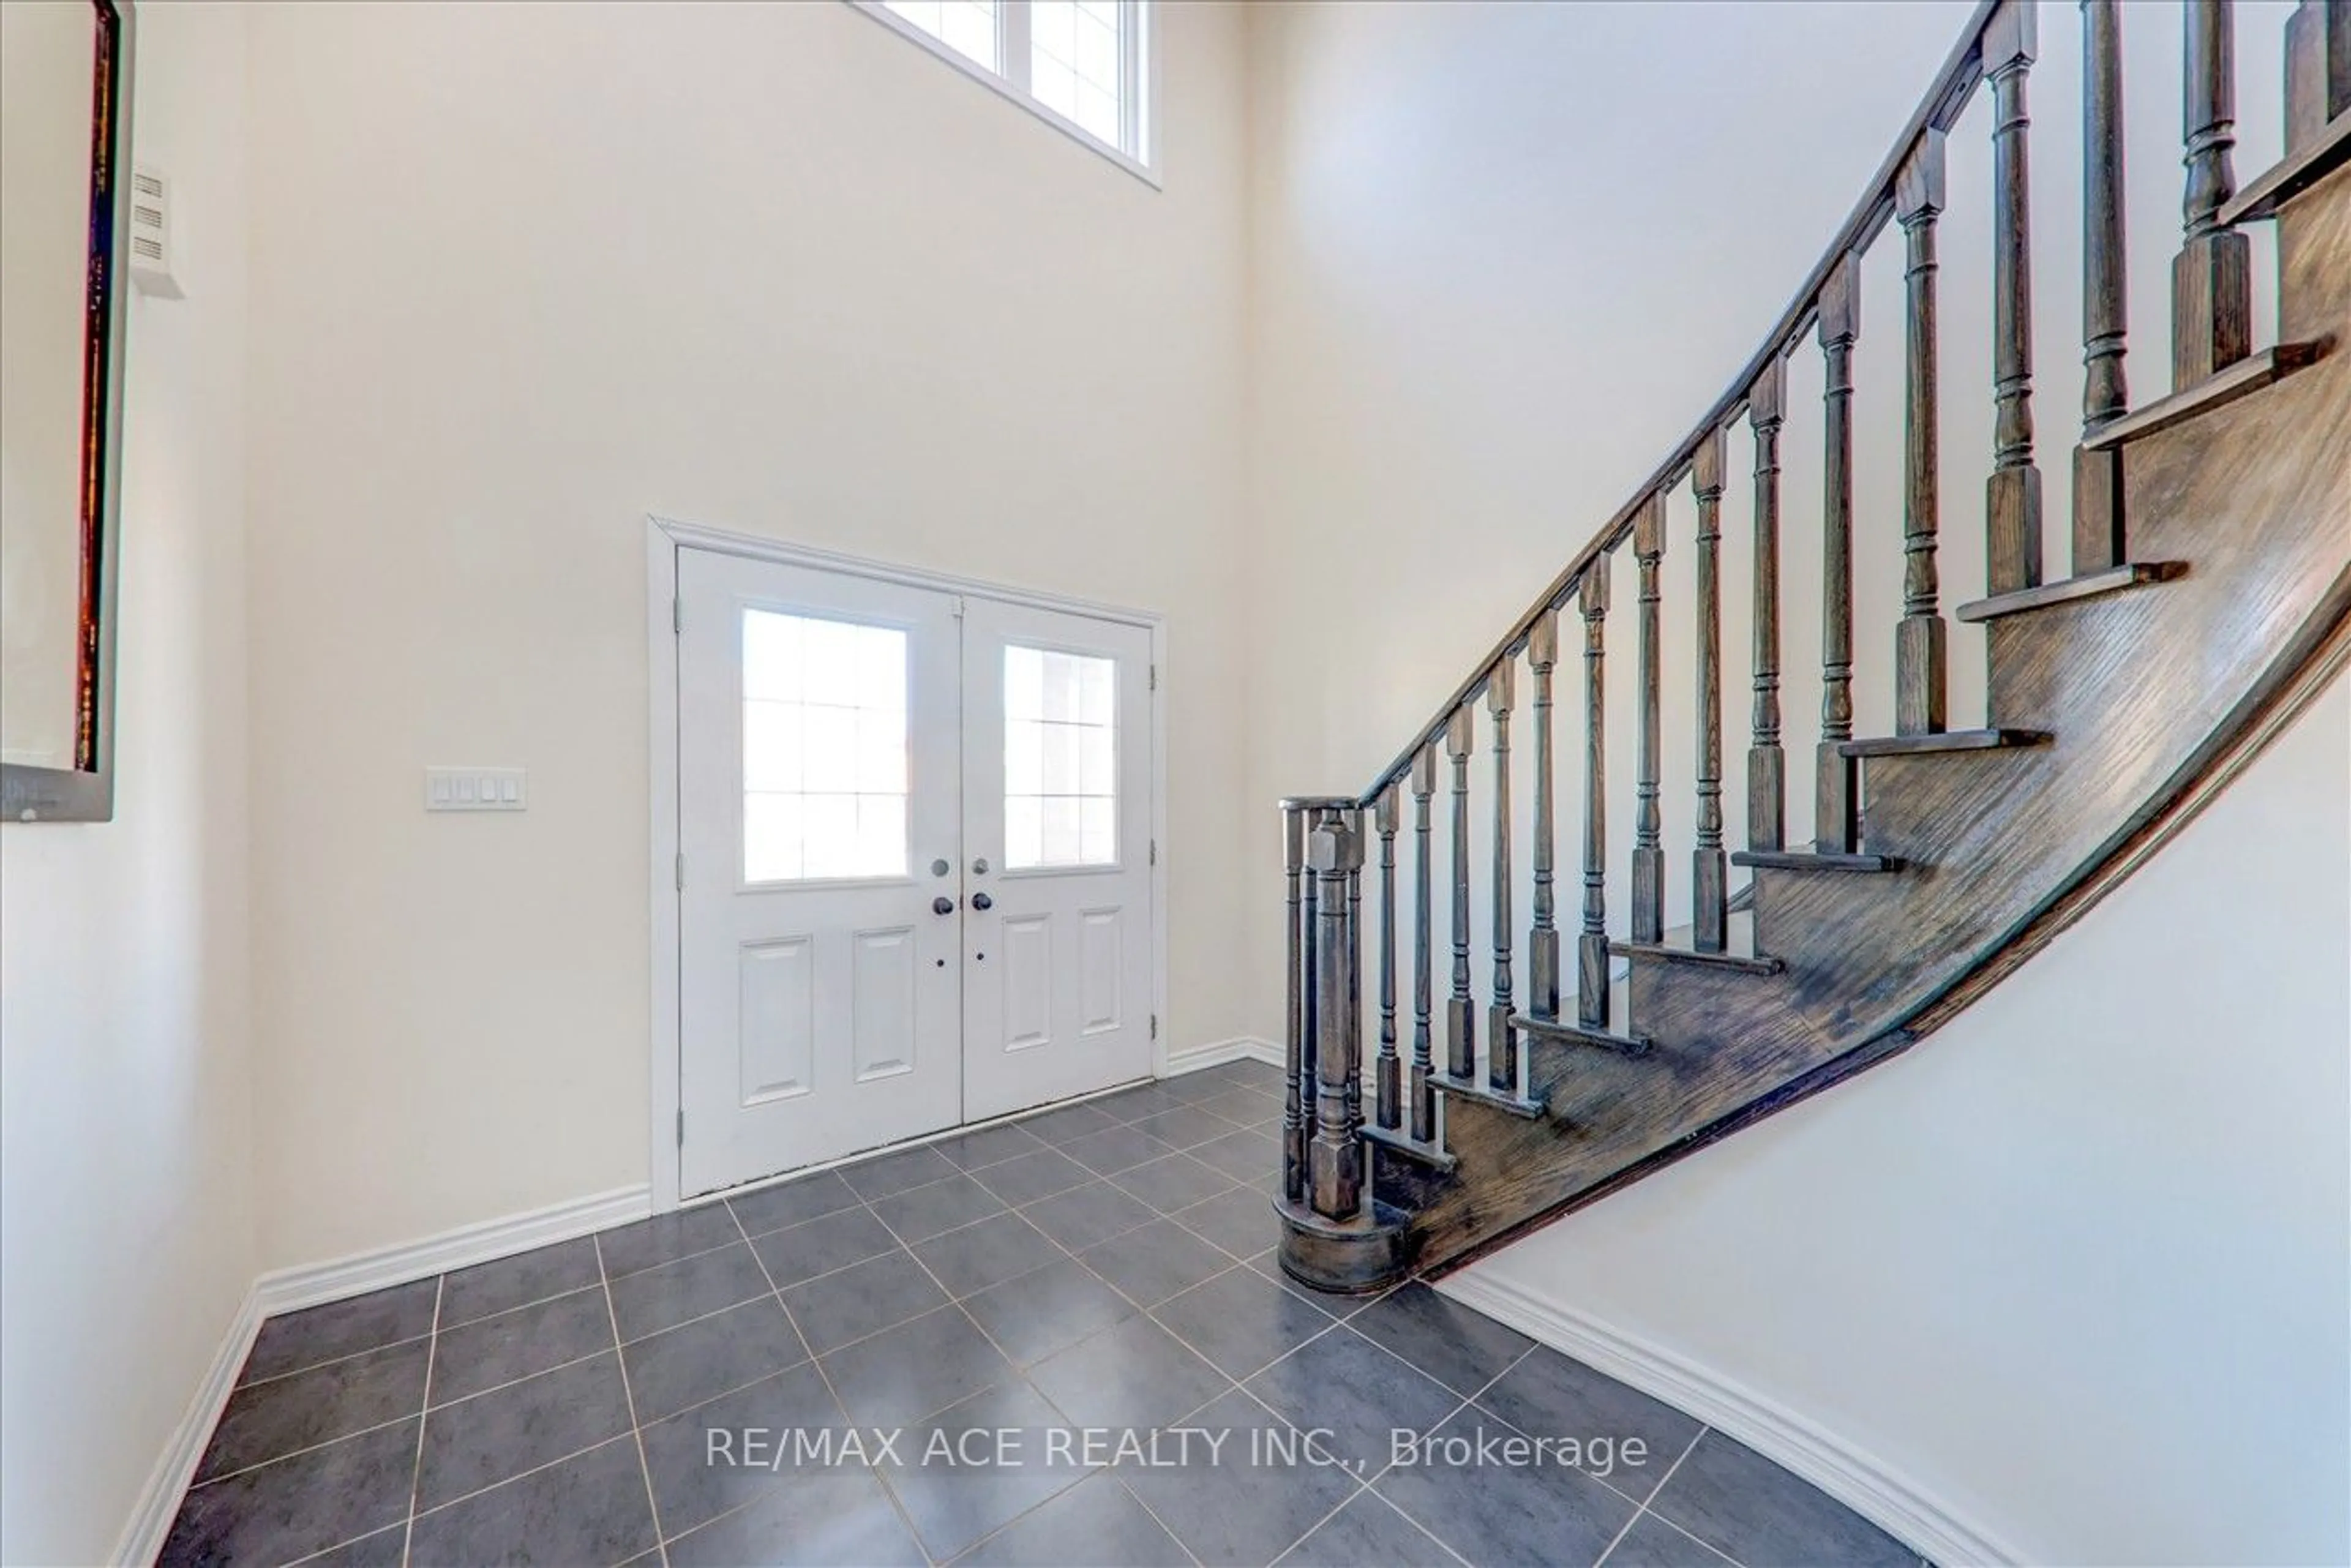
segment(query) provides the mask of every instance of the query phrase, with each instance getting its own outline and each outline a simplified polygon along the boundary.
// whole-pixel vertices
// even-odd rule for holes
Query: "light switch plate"
[[[527,770],[520,768],[428,767],[425,770],[424,803],[426,811],[521,811],[528,807]]]

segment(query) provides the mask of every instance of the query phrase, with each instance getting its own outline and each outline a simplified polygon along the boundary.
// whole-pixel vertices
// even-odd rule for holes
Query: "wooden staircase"
[[[2233,176],[2233,14],[2226,0],[2186,4],[2185,226],[2172,269],[2173,390],[2131,408],[2126,386],[2119,4],[2084,0],[2084,420],[2072,453],[2071,576],[2044,582],[2032,385],[2028,81],[2038,47],[2029,0],[1982,5],[1849,220],[1732,386],[1364,794],[1284,801],[1290,915],[1282,1265],[1321,1288],[1360,1291],[1458,1265],[1908,1047],[1986,991],[2125,877],[2227,783],[2351,656],[2351,0],[2303,0],[2286,29],[2287,157],[2240,188]],[[1995,439],[1985,497],[1989,592],[1955,613],[1988,628],[1988,711],[1980,728],[1951,728],[1938,543],[1936,226],[1944,204],[1944,140],[1980,88],[1992,94]],[[1853,736],[1854,374],[1859,257],[1896,227],[1907,262],[1903,613],[1894,639],[1895,734]],[[1811,333],[1825,365],[1823,701],[1809,833],[1791,838],[1780,692],[1780,447],[1791,350]],[[1687,485],[1697,510],[1697,678],[1691,925],[1665,930],[1667,868],[1659,825],[1661,586],[1667,497]],[[1724,849],[1719,540],[1728,428],[1742,418],[1753,434],[1754,600],[1745,849]],[[1584,731],[1579,919],[1558,906],[1554,685],[1571,684]],[[1629,734],[1639,758],[1627,912],[1607,909],[1606,755]],[[1629,552],[1640,681],[1632,722],[1611,728],[1604,672],[1616,558]],[[2276,225],[2279,340],[2256,346],[2246,225]],[[1513,853],[1511,723],[1523,695],[1531,756],[1531,854]],[[1471,866],[1490,849],[1489,988],[1473,987]],[[1731,866],[1751,874],[1751,911],[1729,889]],[[1560,665],[1579,625],[1583,680]],[[1364,965],[1365,881],[1378,917]],[[1434,925],[1443,919],[1452,951],[1440,976]]]

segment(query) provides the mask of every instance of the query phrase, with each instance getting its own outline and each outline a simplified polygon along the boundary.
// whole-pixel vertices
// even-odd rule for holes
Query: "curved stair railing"
[[[2015,722],[1951,729],[1938,495],[1937,227],[1946,204],[1945,141],[1980,88],[1992,96],[1993,431],[1985,506],[1988,596],[1956,606],[1959,621],[1991,623],[1993,715],[2053,704],[2027,676],[2064,637],[2106,644],[2145,632],[2144,619],[2033,614],[2181,580],[2186,561],[2133,546],[2178,536],[2167,515],[2196,498],[2174,478],[2247,446],[2179,442],[2139,465],[2139,447],[2321,362],[2330,344],[2320,331],[2255,349],[2247,224],[2281,221],[2281,333],[2351,318],[2351,2],[2304,0],[2286,29],[2288,156],[2242,188],[2233,178],[2233,15],[2228,0],[2187,0],[2184,228],[2172,269],[2172,390],[2133,410],[2126,383],[2119,0],[2083,0],[2084,401],[2072,461],[2071,576],[2043,581],[2043,485],[2033,407],[2027,88],[2038,45],[2031,0],[1986,0],[1803,287],[1725,392],[1361,796],[1285,800],[1288,997],[1280,1212],[1283,1267],[1314,1286],[1356,1291],[1459,1261],[1907,1044],[1934,1003],[1947,1012],[2073,894],[2143,837],[2284,690],[2305,692],[2315,661],[2340,661],[2350,583],[2340,491],[2351,490],[2351,434],[2330,399],[2266,405],[2304,435],[2272,462],[2303,469],[2256,498],[2294,520],[2268,551],[2294,582],[2242,693],[2060,880],[2025,891],[1947,882],[1984,910],[1922,923],[1912,942],[1950,950],[1894,977],[1834,961],[1854,899],[1825,885],[1902,880],[1924,814],[1993,811],[1977,785],[1939,788],[1918,767],[2051,747],[2055,728]],[[1860,259],[1890,227],[1900,230],[1906,293],[1901,612],[1894,644],[1894,734],[1854,736],[1854,354]],[[1811,333],[1824,362],[1822,701],[1810,821],[1791,835],[1782,701],[1780,452],[1790,353]],[[1667,861],[1661,841],[1660,570],[1667,497],[1687,486],[1698,518],[1695,827],[1687,936],[1666,931]],[[1720,543],[1726,430],[1743,415],[1753,438],[1753,627],[1744,848],[1725,850]],[[1605,643],[1614,558],[1630,550],[1638,670],[1629,909],[1607,908]],[[1580,625],[1584,745],[1580,867],[1559,864],[1552,735],[1562,635],[1573,662]],[[1509,727],[1524,695],[1532,735],[1531,880],[1520,991]],[[1472,961],[1472,857],[1490,852],[1489,983],[1480,997]],[[1374,876],[1376,1041],[1365,1061],[1362,883]],[[1753,873],[1760,908],[1751,932],[1735,932],[1729,866]],[[1482,814],[1471,810],[1478,706],[1488,711],[1489,784]],[[1399,933],[1398,836],[1405,837],[1412,928]],[[1697,1019],[1699,1007],[1747,1022],[1756,1043]],[[1559,877],[1580,871],[1580,908],[1559,909]],[[1433,880],[1432,840],[1447,836],[1449,880]],[[1399,940],[1410,948],[1409,999],[1399,1011]],[[1439,914],[1451,965],[1438,973]]]

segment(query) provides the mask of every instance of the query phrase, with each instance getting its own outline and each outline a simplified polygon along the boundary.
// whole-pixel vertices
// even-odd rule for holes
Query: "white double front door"
[[[1144,626],[684,547],[679,550],[680,1191],[689,1196],[1147,1075],[1152,1065],[1151,637]]]

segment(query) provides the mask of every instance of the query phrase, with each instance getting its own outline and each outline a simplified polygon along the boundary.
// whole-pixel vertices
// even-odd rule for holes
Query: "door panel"
[[[745,1104],[810,1092],[814,1083],[814,940],[806,934],[770,941],[744,943],[740,950],[742,1097]]]
[[[680,551],[681,1060],[681,1192],[700,1193],[953,1125],[961,1110],[960,792],[960,643],[953,595],[686,548]]]
[[[974,1121],[1148,1075],[1152,1061],[1147,998],[1152,992],[1150,633],[1138,626],[977,599],[967,601],[965,619],[965,840],[971,896],[966,920],[965,1117]]]

